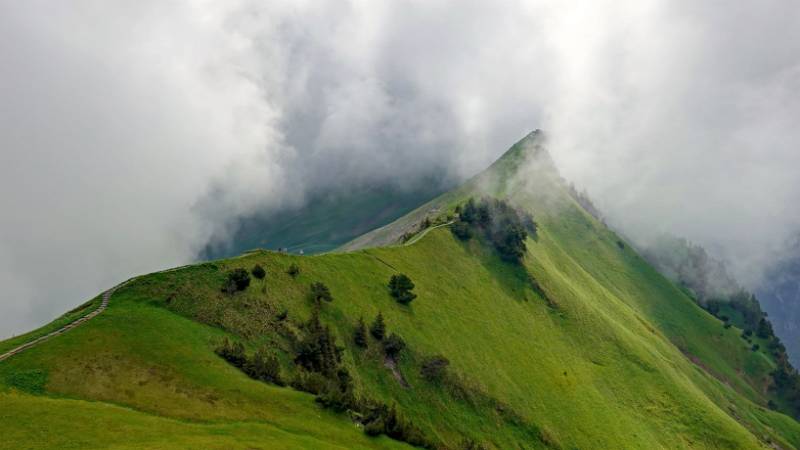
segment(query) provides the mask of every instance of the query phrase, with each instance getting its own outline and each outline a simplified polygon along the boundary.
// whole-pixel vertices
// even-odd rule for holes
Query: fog
[[[800,115],[800,11],[790,2],[593,1],[469,2],[422,1],[416,2],[202,2],[0,1],[0,284],[0,337],[18,333],[45,322],[130,276],[189,262],[212,236],[225,236],[238,216],[301,203],[313,189],[343,189],[372,181],[405,185],[421,182],[432,170],[458,180],[476,173],[534,127],[547,130],[553,157],[566,177],[586,188],[613,225],[641,242],[661,230],[684,236],[731,260],[735,274],[747,285],[757,284],[763,268],[798,224]]]

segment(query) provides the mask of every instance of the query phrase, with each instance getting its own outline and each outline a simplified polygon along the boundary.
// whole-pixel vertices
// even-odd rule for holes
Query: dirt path
[[[420,233],[413,237],[407,242],[402,245],[406,246],[411,245],[417,242],[423,237],[430,231],[434,229],[450,225],[454,223],[454,220],[446,223],[427,228]]]
[[[107,307],[111,296],[115,290],[125,284],[124,283],[104,292],[100,306],[96,309],[88,314],[56,330],[17,347],[1,355],[0,356],[0,362],[22,352],[27,349],[37,345],[53,337],[64,333],[76,327],[102,313]]]

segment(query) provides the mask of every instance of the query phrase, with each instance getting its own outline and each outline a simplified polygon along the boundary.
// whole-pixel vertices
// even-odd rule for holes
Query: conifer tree
[[[384,339],[386,329],[382,313],[379,312],[372,324],[371,323],[370,332],[374,338],[380,341]]]
[[[362,317],[360,317],[356,326],[354,333],[354,341],[357,346],[361,348],[366,348],[368,345],[367,333],[365,324]]]

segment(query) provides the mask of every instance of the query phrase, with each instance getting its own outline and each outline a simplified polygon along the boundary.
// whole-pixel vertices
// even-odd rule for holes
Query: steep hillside
[[[794,364],[800,364],[800,305],[800,263],[800,235],[796,235],[785,247],[785,257],[775,263],[767,272],[765,277],[756,292],[764,308],[768,312],[775,329],[775,333],[781,337]]]
[[[766,353],[751,350],[735,327],[727,328],[654,270],[628,246],[575,202],[541,146],[541,134],[532,132],[483,174],[392,223],[345,246],[352,251],[304,257],[265,251],[140,277],[115,292],[107,310],[82,326],[0,363],[0,448],[87,447],[150,448],[400,448],[408,445],[385,436],[370,437],[364,431],[425,438],[415,442],[445,448],[800,448],[800,424],[767,408],[769,373],[774,363]],[[525,241],[527,251],[519,262],[504,260],[485,239],[460,240],[451,233],[455,212],[467,199],[487,195],[501,198],[534,216],[538,230]],[[280,378],[296,387],[323,393],[316,403],[313,395],[251,378],[215,353],[225,341],[242,343],[248,361],[261,348],[280,366]],[[386,357],[388,345],[367,334],[365,349],[353,339],[361,317],[369,325],[381,312],[388,332],[401,337],[406,345],[395,357]],[[414,281],[416,298],[407,305],[396,302],[386,284],[400,272]],[[234,269],[252,270],[256,264],[266,269],[265,280],[254,278],[244,290],[223,289]],[[353,402],[331,394],[330,385],[351,385],[359,406],[338,412],[336,407]],[[372,421],[365,404],[397,411],[401,425],[388,426],[389,414]],[[323,356],[321,364],[335,364],[335,371],[300,369],[310,355]],[[450,363],[434,377],[429,371],[432,356],[444,357]],[[324,289],[309,287],[319,281],[328,288],[333,301],[325,301]],[[342,348],[340,355],[329,345],[329,336]]]
[[[362,234],[393,221],[446,190],[450,183],[430,175],[425,180],[416,182],[411,187],[403,189],[390,185],[340,186],[337,190],[312,193],[306,203],[298,207],[287,207],[277,211],[240,218],[231,236],[213,240],[205,248],[199,257],[204,260],[215,259],[238,255],[246,251],[258,248],[281,249],[294,253],[314,254],[329,251]]]

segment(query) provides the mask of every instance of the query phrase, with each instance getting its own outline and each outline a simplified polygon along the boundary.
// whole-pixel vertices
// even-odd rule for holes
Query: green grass
[[[276,316],[287,309],[290,330],[309,317],[308,284],[319,280],[329,286],[335,301],[324,304],[321,315],[344,349],[343,357],[359,393],[392,404],[432,438],[453,449],[468,438],[492,448],[601,448],[670,449],[693,448],[800,448],[800,424],[764,407],[769,397],[764,380],[773,363],[764,352],[752,352],[735,327],[727,329],[627,247],[619,248],[618,237],[583,211],[565,193],[563,184],[550,171],[512,180],[514,169],[526,161],[519,145],[485,174],[411,214],[418,221],[434,205],[440,214],[477,191],[504,196],[532,211],[540,226],[521,267],[501,261],[491,249],[476,241],[460,242],[444,227],[431,230],[412,244],[303,257],[256,250],[240,257],[140,277],[116,292],[107,311],[86,324],[0,364],[1,435],[4,443],[30,443],[33,448],[97,447],[140,448],[400,448],[402,444],[386,438],[368,438],[344,415],[321,410],[308,394],[253,381],[215,355],[213,349],[225,337],[243,340],[251,352],[263,344],[278,352],[288,377],[293,372],[287,341]],[[383,365],[378,343],[373,340],[365,351],[352,343],[353,326],[362,315],[368,323],[380,310],[390,331],[400,334],[408,345],[398,364],[410,387],[404,389]],[[265,282],[255,280],[246,291],[229,296],[219,291],[228,269],[250,268],[258,262],[268,271]],[[405,273],[415,282],[418,298],[405,307],[391,299],[386,285],[392,273]],[[432,384],[419,375],[422,359],[441,354],[451,361],[449,382]],[[378,242],[414,221],[407,218],[362,241]],[[301,268],[295,279],[285,273],[292,262]],[[548,298],[533,288],[532,276]]]
[[[0,342],[0,355],[10,350],[35,339],[50,333],[88,314],[98,308],[102,300],[102,294],[66,313],[44,326],[32,331]]]
[[[2,433],[0,449],[18,450],[27,449],[86,449],[90,448],[139,449],[280,449],[286,450],[303,449],[337,449],[386,447],[390,448],[399,447],[385,439],[377,439],[365,446],[362,438],[356,435],[349,439],[335,440],[340,436],[332,436],[321,439],[313,435],[285,429],[270,423],[253,421],[207,422],[193,422],[163,418],[143,413],[127,408],[105,403],[27,395],[16,392],[0,393],[0,429]]]
[[[127,291],[115,294],[108,310],[91,321],[57,338],[16,356],[0,365],[0,384],[6,386],[1,398],[4,420],[0,421],[0,434],[12,447],[15,440],[6,440],[5,436],[25,436],[20,427],[41,438],[32,448],[64,448],[64,427],[75,427],[66,437],[84,433],[92,437],[76,448],[94,445],[102,447],[122,442],[131,448],[191,448],[196,446],[222,448],[350,448],[402,447],[387,439],[369,439],[348,420],[318,408],[310,395],[253,381],[218,358],[212,351],[213,343],[223,333],[153,306]],[[47,426],[32,432],[27,419],[41,409],[47,409]],[[132,442],[118,441],[117,428],[143,429]],[[18,391],[41,391],[42,384],[51,398],[45,399],[23,395]],[[85,399],[128,408],[99,407],[97,403],[80,402],[76,399]],[[106,423],[113,430],[95,429],[99,423]],[[89,418],[93,411],[103,417]]]

